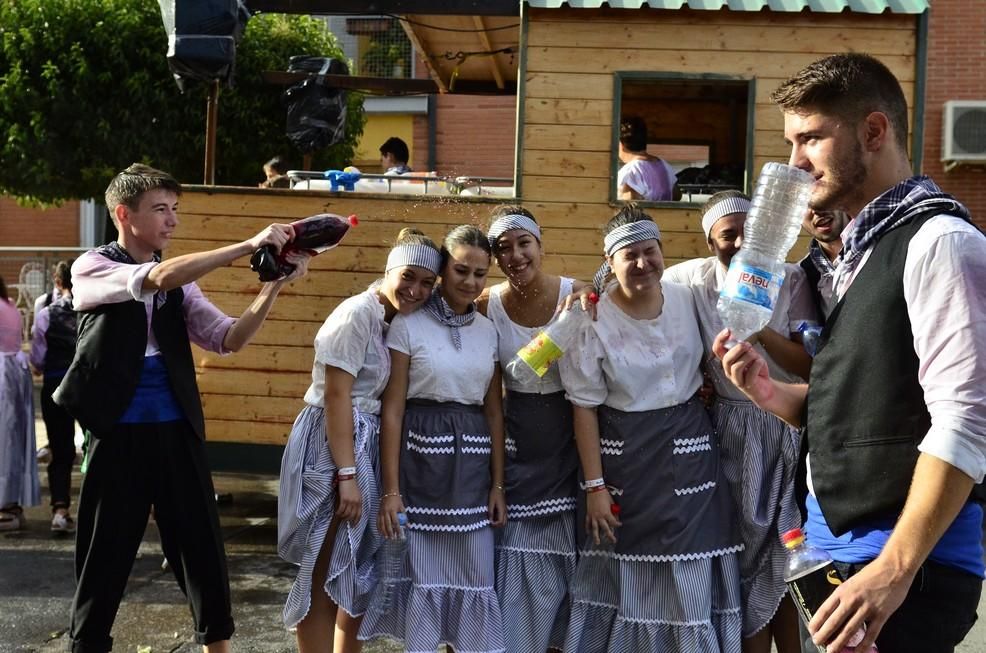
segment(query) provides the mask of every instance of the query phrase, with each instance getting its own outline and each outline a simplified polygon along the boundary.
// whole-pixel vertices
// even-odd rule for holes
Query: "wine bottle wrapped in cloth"
[[[354,214],[344,218],[338,215],[325,213],[314,215],[291,223],[295,237],[277,253],[272,245],[267,245],[256,250],[250,260],[251,269],[259,274],[260,281],[267,282],[283,278],[292,272],[296,266],[287,260],[287,255],[293,252],[304,252],[314,256],[337,246],[350,228],[358,224],[358,219]]]

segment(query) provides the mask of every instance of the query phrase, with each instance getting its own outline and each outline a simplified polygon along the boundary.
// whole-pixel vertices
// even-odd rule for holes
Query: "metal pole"
[[[205,145],[204,180],[205,185],[215,185],[215,154],[217,123],[218,114],[219,80],[214,80],[210,86],[207,102],[206,140]]]

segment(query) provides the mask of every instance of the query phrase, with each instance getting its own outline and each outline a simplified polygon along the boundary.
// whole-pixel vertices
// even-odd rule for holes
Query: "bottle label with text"
[[[771,273],[763,269],[734,262],[729,268],[721,294],[723,296],[739,300],[762,307],[772,311],[778,290],[784,279],[784,273]]]
[[[563,352],[547,333],[542,332],[518,352],[518,357],[526,363],[540,378],[549,370],[550,364],[562,356]]]

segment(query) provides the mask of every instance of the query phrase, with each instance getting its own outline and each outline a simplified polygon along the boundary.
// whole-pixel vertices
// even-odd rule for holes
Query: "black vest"
[[[818,286],[821,279],[821,273],[817,268],[809,254],[802,259],[799,264],[804,271],[806,275],[811,295],[815,304],[820,324],[824,325],[826,320],[823,305],[822,297]]]
[[[119,303],[101,305],[91,310],[79,312],[77,351],[69,370],[53,396],[55,402],[68,410],[82,426],[98,437],[108,434],[129,406],[135,394],[142,369],[147,339],[146,309],[143,303],[133,300]],[[166,302],[159,309],[155,303],[151,325],[165,363],[172,389],[189,423],[200,438],[204,438],[204,420],[195,375],[194,364],[182,307],[184,295],[181,287],[168,292]]]
[[[48,305],[49,324],[45,334],[45,339],[47,347],[44,363],[46,372],[67,370],[74,357],[76,348],[77,318],[70,296],[56,300]]]
[[[904,505],[919,454],[918,446],[930,427],[931,420],[918,379],[919,361],[913,346],[913,337],[903,290],[903,272],[908,243],[922,225],[940,212],[934,211],[917,217],[880,238],[867,261],[829,317],[822,334],[812,366],[805,412],[802,451],[810,451],[813,489],[830,530],[837,535],[876,519],[897,517]],[[798,478],[803,494],[805,490],[804,455]]]

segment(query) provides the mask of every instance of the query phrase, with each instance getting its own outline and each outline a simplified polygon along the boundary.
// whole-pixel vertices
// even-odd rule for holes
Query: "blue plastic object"
[[[338,191],[340,186],[347,191],[351,191],[355,190],[355,184],[361,177],[361,173],[339,170],[328,170],[324,172],[324,177],[330,181],[331,191]]]

